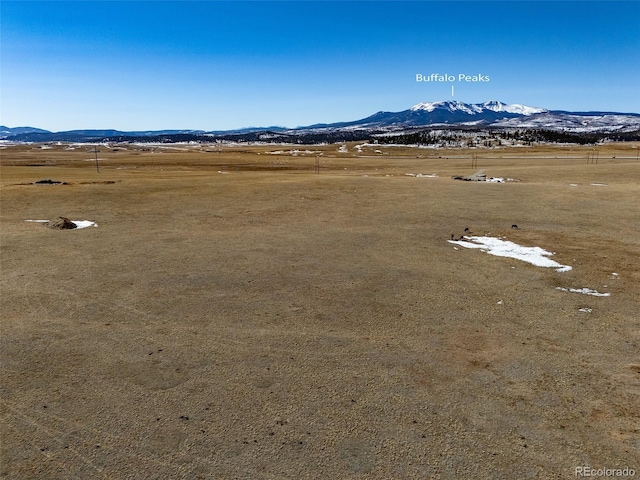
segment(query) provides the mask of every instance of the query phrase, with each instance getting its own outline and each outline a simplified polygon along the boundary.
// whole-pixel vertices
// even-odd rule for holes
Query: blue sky
[[[11,127],[27,125],[55,131],[91,128],[112,128],[124,130],[185,129],[211,130],[274,125],[293,126],[360,119],[381,110],[401,111],[417,103],[450,99],[474,103],[492,99],[553,109],[640,112],[640,2],[591,1],[469,1],[373,1],[197,2],[1,1],[1,44],[0,123]],[[491,81],[480,83],[456,82],[453,98],[450,83],[419,83],[414,80],[417,73],[486,75]]]

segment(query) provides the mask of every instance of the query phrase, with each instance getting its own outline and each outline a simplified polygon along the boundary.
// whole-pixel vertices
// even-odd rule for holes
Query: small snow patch
[[[608,184],[602,183],[593,183],[590,185],[595,186],[608,186]]]
[[[72,224],[73,222],[76,226],[78,230],[79,229],[90,227],[98,227],[97,223],[87,220],[72,220]]]
[[[579,293],[587,295],[603,297],[606,297],[612,295],[609,293],[600,293],[595,290],[592,290],[585,287],[585,288],[578,289],[570,288],[556,287],[557,290],[575,293]]]
[[[541,267],[556,268],[556,271],[563,272],[571,270],[572,266],[563,265],[547,257],[554,254],[539,247],[525,247],[509,241],[487,236],[472,236],[466,237],[461,240],[448,240],[448,242],[459,245],[466,248],[476,248],[492,255],[517,259]]]
[[[75,224],[75,229],[80,229],[90,227],[98,227],[97,223],[87,220],[71,220],[70,222],[74,224]],[[48,220],[24,220],[27,222],[31,222],[48,224],[51,222]],[[58,217],[61,218],[65,218],[63,217]]]
[[[591,308],[585,307],[577,309],[580,312],[590,313],[594,310]]]
[[[411,173],[407,173],[404,175],[419,178],[437,178],[437,174],[425,174],[417,173],[419,174]]]

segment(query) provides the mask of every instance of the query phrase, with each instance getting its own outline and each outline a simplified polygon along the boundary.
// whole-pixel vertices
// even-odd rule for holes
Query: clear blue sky
[[[640,112],[640,3],[607,1],[504,1],[322,2],[300,1],[219,2],[1,1],[1,123],[11,127],[28,125],[55,131],[90,128],[141,129],[198,129],[209,130],[278,125],[291,127],[316,123],[355,120],[380,111],[399,111],[421,102],[451,99],[474,103],[492,99],[552,109]],[[451,83],[416,83],[416,73],[488,74],[488,83],[455,83],[455,96],[451,97]]]

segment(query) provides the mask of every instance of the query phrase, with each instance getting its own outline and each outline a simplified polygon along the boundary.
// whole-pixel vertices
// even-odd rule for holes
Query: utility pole
[[[96,166],[97,173],[100,173],[98,159],[98,155],[97,157],[98,152],[97,145],[94,145],[95,162]]]

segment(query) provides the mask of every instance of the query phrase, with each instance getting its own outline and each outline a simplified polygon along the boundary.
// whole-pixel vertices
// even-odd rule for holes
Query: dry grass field
[[[384,147],[356,149],[351,143],[344,153],[336,146],[100,146],[98,174],[90,146],[40,145],[5,146],[1,152],[1,385],[2,444],[0,477],[10,479],[561,479],[575,478],[575,467],[632,468],[640,476],[640,168],[637,143],[597,146],[598,164],[586,164],[593,147],[533,147],[478,151],[478,165],[488,176],[518,179],[504,184],[455,181],[450,176],[471,174],[471,151]],[[467,229],[555,252],[553,259],[574,269],[563,273],[448,243]],[[59,217],[98,222],[98,228],[57,231],[24,220]],[[600,297],[556,289],[593,289],[611,296]],[[67,185],[33,185],[40,179],[63,180]],[[435,178],[410,176],[406,173],[437,174]],[[320,174],[313,172],[319,154]]]

